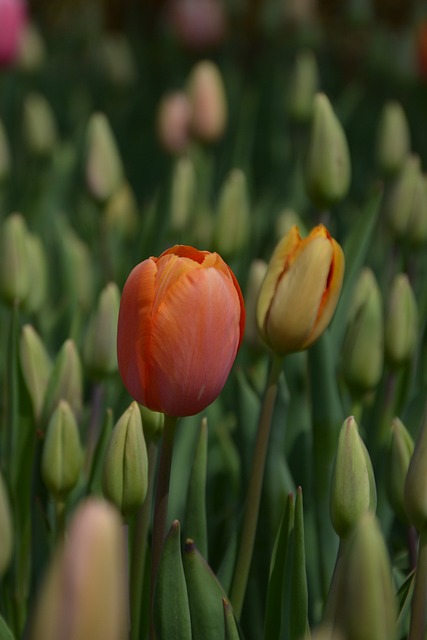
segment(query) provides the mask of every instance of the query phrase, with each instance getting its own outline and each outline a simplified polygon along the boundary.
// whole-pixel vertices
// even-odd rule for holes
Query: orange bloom
[[[147,408],[174,416],[193,415],[201,411],[217,397],[225,384],[241,342],[245,320],[245,313],[242,295],[234,274],[218,254],[199,250],[183,245],[175,245],[157,258],[151,257],[135,267],[129,276],[122,293],[118,325],[118,365],[123,382],[132,397]]]

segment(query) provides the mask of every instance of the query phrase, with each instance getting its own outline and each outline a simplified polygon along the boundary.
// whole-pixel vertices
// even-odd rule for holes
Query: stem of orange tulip
[[[178,418],[165,415],[164,420],[164,426],[157,481],[157,485],[155,501],[152,534],[152,545],[150,609],[150,636],[151,640],[155,638],[153,619],[153,604],[155,583],[162,549],[166,533],[166,526],[168,506],[170,477],[175,429]]]
[[[271,423],[277,392],[278,379],[282,370],[282,357],[274,355],[271,365],[259,420],[252,468],[246,501],[241,541],[235,570],[230,599],[235,616],[239,620],[241,615],[252,558],[258,519],[264,473]]]

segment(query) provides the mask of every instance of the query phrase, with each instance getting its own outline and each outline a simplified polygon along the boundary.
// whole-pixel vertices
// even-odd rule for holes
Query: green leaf
[[[303,503],[301,486],[297,490],[295,505],[294,530],[294,539],[292,565],[291,590],[290,595],[290,638],[293,640],[302,640],[307,637],[308,631],[308,594],[305,555],[304,525],[303,514]]]
[[[237,626],[233,613],[232,608],[230,603],[227,599],[223,598],[222,601],[223,605],[224,619],[224,634],[225,640],[239,640],[240,638],[239,632]]]
[[[3,617],[0,614],[0,640],[14,640],[14,636],[12,632]]]
[[[185,536],[194,540],[201,554],[206,558],[208,557],[207,518],[206,517],[206,478],[207,462],[208,434],[207,419],[203,417],[201,425],[199,437],[196,448],[189,483],[187,495],[185,518]]]

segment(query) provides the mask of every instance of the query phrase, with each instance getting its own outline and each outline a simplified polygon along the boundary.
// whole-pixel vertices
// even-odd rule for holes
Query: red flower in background
[[[27,12],[25,3],[21,0],[0,0],[0,66],[6,66],[14,62],[19,51],[20,41],[27,22]]]

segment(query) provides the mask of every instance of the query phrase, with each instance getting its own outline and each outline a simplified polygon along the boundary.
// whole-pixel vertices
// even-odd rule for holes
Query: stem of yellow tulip
[[[418,557],[416,570],[414,591],[412,601],[410,627],[408,640],[423,640],[425,635],[427,600],[427,532],[423,531],[420,535]]]
[[[258,519],[264,473],[271,423],[277,392],[278,379],[282,370],[282,357],[274,355],[271,366],[266,388],[258,426],[252,470],[247,494],[240,547],[235,570],[230,599],[236,618],[240,620],[252,558]]]
[[[161,553],[165,537],[168,506],[170,477],[175,429],[178,418],[164,415],[164,426],[158,473],[153,522],[152,535],[152,549],[150,611],[150,636],[151,640],[155,638],[153,619],[153,605],[155,584]]]

